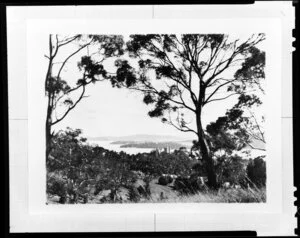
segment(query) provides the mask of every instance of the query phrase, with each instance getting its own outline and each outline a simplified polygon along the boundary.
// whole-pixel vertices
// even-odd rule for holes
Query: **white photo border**
[[[292,6],[281,3],[263,16],[262,11],[267,7],[260,4],[247,7],[243,6],[235,7],[225,6],[226,14],[223,7],[205,6],[183,6],[179,12],[177,6],[155,6],[130,8],[123,6],[119,7],[29,7],[23,17],[27,21],[22,25],[15,19],[20,8],[16,7],[8,12],[8,62],[10,149],[10,173],[11,177],[10,192],[13,196],[11,200],[13,212],[11,218],[11,231],[73,231],[84,232],[97,231],[148,231],[171,230],[255,230],[265,234],[274,234],[274,232],[292,235],[295,219],[291,213],[295,212],[293,205],[293,185],[292,172],[293,164],[291,151],[292,137],[291,89],[285,85],[291,85],[291,63],[292,39],[291,35],[292,25],[290,17],[286,17],[291,11]],[[39,52],[35,42],[45,39],[51,34],[86,33],[93,34],[164,33],[176,33],[184,33],[257,33],[266,33],[267,48],[266,53],[266,78],[267,83],[265,109],[266,107],[267,161],[267,202],[259,204],[226,204],[206,203],[184,204],[100,204],[68,205],[46,205],[46,169],[44,157],[45,147],[44,122],[45,118],[44,79],[45,70],[39,64],[45,52]],[[17,50],[12,37],[18,33],[12,26],[16,26],[24,40],[21,59],[14,58]],[[24,63],[16,72],[13,64],[23,58]],[[15,152],[21,143],[24,154]],[[105,13],[102,19],[96,14],[101,11]],[[171,19],[164,19],[166,11]],[[26,94],[16,94],[26,90]],[[137,12],[132,16],[128,12]],[[45,19],[43,13],[50,17]],[[63,15],[68,8],[68,14]]]

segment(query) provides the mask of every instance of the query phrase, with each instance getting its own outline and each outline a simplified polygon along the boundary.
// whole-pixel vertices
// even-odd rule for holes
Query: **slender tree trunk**
[[[51,34],[49,37],[49,58],[48,69],[46,74],[45,83],[45,96],[46,94],[48,98],[46,120],[45,126],[46,144],[46,161],[48,161],[48,158],[51,151],[51,142],[52,136],[51,132],[52,120],[52,111],[53,107],[51,104],[51,100],[52,94],[50,90],[49,83],[50,79],[52,76],[53,57],[52,54],[52,43]]]
[[[52,111],[50,106],[49,104],[47,110],[46,123],[45,127],[46,141],[46,161],[48,160],[50,152],[51,152],[51,139],[52,141],[51,126],[52,121],[51,118],[51,113]]]
[[[218,187],[217,186],[216,176],[214,164],[208,143],[202,126],[201,117],[201,110],[198,110],[196,116],[197,126],[198,140],[200,148],[200,156],[203,160],[205,164],[206,168],[207,175],[208,179],[208,186],[214,188]]]
[[[52,124],[52,118],[53,104],[52,100],[53,96],[53,92],[51,92],[48,88],[48,91],[46,91],[48,99],[47,108],[46,121],[45,126],[46,144],[46,161],[48,161],[50,152],[51,152],[52,146],[51,139],[52,141],[52,134],[51,130]],[[46,86],[48,82],[49,84],[49,81],[48,81],[51,74],[48,74],[46,78],[47,82],[46,81]]]

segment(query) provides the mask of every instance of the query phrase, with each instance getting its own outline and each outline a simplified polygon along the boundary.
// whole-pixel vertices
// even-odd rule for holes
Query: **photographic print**
[[[10,232],[116,232],[207,231],[253,231],[260,235],[293,235],[296,226],[293,175],[293,148],[292,71],[294,8],[289,2],[257,2],[247,5],[140,5],[58,6],[10,6],[7,10],[7,47],[9,130],[9,194]]]
[[[45,72],[44,96],[47,101],[45,124],[46,184],[47,204],[95,204],[118,203],[265,203],[267,199],[266,194],[266,154],[265,123],[264,105],[265,97],[265,69],[266,55],[264,42],[267,36],[264,32],[258,33],[240,34],[224,33],[206,34],[76,34],[72,35],[50,34],[41,60],[47,61],[47,68]]]

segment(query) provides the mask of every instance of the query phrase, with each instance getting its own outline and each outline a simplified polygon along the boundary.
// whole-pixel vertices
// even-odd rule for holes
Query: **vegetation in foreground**
[[[47,162],[47,190],[48,204],[59,203],[122,203],[191,202],[223,203],[238,202],[246,203],[253,202],[266,202],[266,172],[265,161],[260,157],[248,160],[244,160],[236,155],[219,156],[216,160],[216,167],[218,182],[218,189],[211,189],[206,186],[206,173],[202,162],[185,151],[177,150],[171,153],[152,151],[154,152],[134,155],[130,155],[123,152],[118,153],[96,146],[92,146],[86,143],[86,139],[81,137],[81,131],[69,129],[56,134],[53,141],[54,146]]]
[[[45,81],[45,95],[48,101],[47,105],[45,131],[46,135],[46,157],[48,161],[54,147],[53,142],[55,134],[53,128],[57,124],[64,120],[75,107],[86,97],[87,87],[99,82],[110,81],[112,86],[137,92],[143,96],[142,101],[150,107],[147,115],[154,118],[160,118],[162,122],[182,132],[193,133],[196,139],[195,146],[198,151],[198,159],[204,162],[201,167],[205,168],[208,186],[215,189],[219,186],[215,164],[216,150],[230,151],[239,150],[247,145],[254,149],[255,148],[251,142],[255,139],[265,143],[264,132],[262,125],[265,117],[256,115],[255,108],[263,104],[260,99],[264,97],[265,68],[265,53],[256,47],[265,39],[265,34],[259,33],[250,36],[245,39],[234,38],[225,34],[162,34],[130,35],[128,41],[121,35],[75,35],[71,36],[49,35],[49,52],[45,55],[48,60],[48,66]],[[205,130],[203,123],[203,117],[207,107],[217,101],[221,101],[235,97],[237,101],[233,108],[227,111],[225,117],[220,117]],[[67,80],[63,73],[70,65],[70,59],[76,55],[81,58],[77,63],[79,79]],[[61,59],[61,50],[67,48],[69,53]],[[108,61],[112,61],[108,68],[112,67],[114,72],[106,71]],[[82,53],[87,49],[87,54]]]
[[[49,35],[48,67],[45,80],[45,95],[47,99],[46,128],[47,192],[52,202],[56,196],[58,203],[84,203],[174,201],[179,200],[245,202],[265,201],[264,189],[266,178],[266,169],[263,157],[258,157],[251,160],[245,160],[235,152],[240,152],[248,146],[252,149],[266,150],[254,147],[253,140],[265,142],[263,126],[264,117],[255,113],[262,103],[264,97],[265,65],[265,53],[256,47],[265,39],[265,34],[259,33],[251,36],[247,39],[234,39],[228,35],[220,34],[163,34],[131,35],[126,42],[122,35],[79,35],[69,36]],[[113,87],[137,92],[143,94],[141,100],[150,107],[148,115],[154,118],[160,118],[162,122],[182,132],[193,133],[196,139],[190,152],[178,149],[171,153],[157,151],[135,155],[129,155],[123,152],[117,153],[100,147],[87,145],[85,138],[80,137],[81,130],[68,130],[55,133],[53,127],[64,119],[86,96],[86,88],[101,81],[109,81]],[[221,101],[235,97],[236,103],[223,114],[204,128],[203,123],[203,116],[208,106],[217,101]],[[70,65],[70,58],[76,55],[81,58],[77,63],[79,80],[66,81],[64,73]],[[71,46],[68,56],[61,61],[59,56],[62,49]],[[112,61],[113,72],[106,71],[104,62]],[[87,54],[82,53],[87,49]]]
[[[251,189],[233,188],[227,189],[221,188],[217,190],[211,190],[199,192],[193,195],[183,195],[181,196],[168,198],[168,197],[164,198],[156,196],[150,200],[144,201],[148,203],[154,202],[163,203],[161,202],[171,203],[257,203],[266,202],[266,190],[264,186],[263,188]]]

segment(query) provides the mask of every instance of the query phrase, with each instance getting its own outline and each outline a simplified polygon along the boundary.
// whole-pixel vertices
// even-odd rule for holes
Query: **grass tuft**
[[[239,188],[241,189],[224,189],[222,188],[216,191],[212,190],[203,191],[193,195],[183,195],[175,197],[168,198],[162,199],[157,196],[153,196],[151,200],[144,200],[143,203],[262,203],[266,202],[266,190],[264,186],[263,188],[245,189]]]

